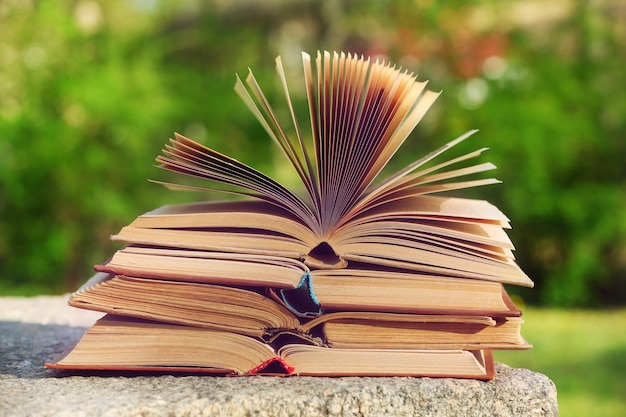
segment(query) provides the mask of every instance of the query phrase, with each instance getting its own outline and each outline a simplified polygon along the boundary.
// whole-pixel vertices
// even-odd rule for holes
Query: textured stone
[[[31,299],[0,298],[0,416],[139,416],[143,417],[204,416],[513,416],[558,416],[555,385],[543,374],[496,364],[497,377],[491,382],[468,380],[419,378],[373,378],[251,377],[231,378],[204,376],[81,374],[43,369],[43,362],[50,360],[76,341],[98,316],[64,306],[66,297],[38,297]]]

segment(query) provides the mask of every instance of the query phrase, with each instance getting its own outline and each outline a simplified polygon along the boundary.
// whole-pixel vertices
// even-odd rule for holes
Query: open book
[[[374,268],[365,264],[353,263],[348,267],[340,269],[310,269],[303,263],[294,259],[274,256],[153,248],[128,246],[116,252],[106,265],[95,267],[101,272],[125,276],[176,281],[269,288],[293,312],[300,315],[315,316],[330,311],[353,310],[422,313],[480,314],[494,316],[517,316],[521,314],[510,300],[502,284],[492,280],[474,280],[386,268]]]
[[[494,375],[492,353],[488,350],[470,350],[450,349],[430,350],[408,349],[357,349],[346,348],[336,349],[299,343],[273,346],[250,337],[235,333],[181,326],[111,315],[106,315],[88,330],[75,347],[45,366],[52,369],[179,372],[233,375],[268,375],[355,376],[419,376],[491,379]]]
[[[340,311],[328,312],[313,318],[290,309],[283,301],[265,293],[257,287],[248,288],[147,278],[98,274],[70,298],[70,305],[80,308],[174,324],[238,333],[267,342],[296,337],[303,343],[331,347],[438,349],[526,349],[530,347],[520,334],[522,319],[518,317],[507,317],[508,309],[495,316],[484,309],[464,310],[454,304],[462,305],[474,293],[480,293],[480,289],[462,290],[452,287],[449,291],[450,295],[447,300],[442,289],[438,295],[425,286],[423,291],[411,292],[425,307],[414,308],[412,314],[377,311],[358,305]],[[431,299],[438,299],[440,303],[450,302],[451,306],[439,310],[429,307],[436,302]],[[514,307],[508,299],[509,306]]]
[[[495,168],[490,162],[467,166],[459,165],[480,155],[484,149],[430,165],[425,165],[472,134],[468,133],[416,161],[398,172],[383,179],[378,179],[383,169],[423,116],[437,96],[411,75],[387,65],[349,55],[324,53],[316,55],[314,72],[309,55],[303,54],[304,75],[310,118],[310,129],[303,129],[294,112],[281,60],[277,58],[277,70],[290,114],[290,123],[280,122],[251,72],[244,82],[238,78],[235,89],[283,152],[302,182],[304,194],[288,189],[266,175],[234,159],[177,134],[157,160],[162,168],[211,181],[216,187],[165,184],[174,189],[200,189],[238,194],[252,199],[168,206],[139,217],[112,238],[131,244],[277,256],[298,259],[313,269],[339,269],[355,262],[442,276],[488,280],[532,287],[532,282],[515,263],[512,244],[503,229],[509,227],[508,219],[494,206],[484,201],[431,195],[435,193],[497,183],[496,179],[469,179],[465,177]]]

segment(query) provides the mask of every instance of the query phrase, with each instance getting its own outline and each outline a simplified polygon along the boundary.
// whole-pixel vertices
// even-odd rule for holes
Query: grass
[[[525,322],[522,329],[523,336],[534,346],[530,351],[500,351],[495,353],[496,360],[516,368],[526,368],[545,374],[555,382],[558,392],[559,414],[570,417],[586,416],[603,417],[619,417],[626,416],[626,309],[599,311],[540,309],[526,307],[524,311]]]

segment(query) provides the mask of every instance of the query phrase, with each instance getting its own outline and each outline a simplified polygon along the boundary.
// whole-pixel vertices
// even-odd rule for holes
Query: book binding
[[[307,271],[302,277],[298,285],[292,289],[282,289],[278,291],[278,294],[281,302],[291,311],[295,314],[301,317],[316,317],[322,315],[324,312],[319,301],[316,296],[313,288],[312,275]]]

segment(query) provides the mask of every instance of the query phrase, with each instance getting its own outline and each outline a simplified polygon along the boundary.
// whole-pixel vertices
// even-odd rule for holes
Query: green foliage
[[[172,179],[152,167],[153,159],[174,130],[234,156],[284,181],[292,182],[281,156],[232,90],[235,71],[244,77],[250,67],[279,109],[283,103],[274,89],[273,58],[281,53],[288,71],[298,73],[299,50],[345,50],[388,58],[415,72],[443,94],[395,161],[401,165],[474,127],[481,131],[462,146],[474,148],[491,147],[485,158],[499,165],[497,175],[505,184],[476,191],[473,195],[493,201],[511,217],[519,262],[537,284],[534,290],[519,292],[527,301],[561,306],[623,304],[626,299],[626,164],[626,98],[619,87],[625,84],[622,16],[583,2],[551,7],[550,14],[532,2],[459,1],[427,4],[406,1],[323,2],[300,5],[287,2],[266,6],[261,2],[206,3],[193,0],[178,2],[8,1],[0,3],[0,261],[0,293],[62,292],[75,289],[90,273],[91,265],[105,260],[114,248],[107,237],[139,214],[167,203],[208,197],[170,192],[147,182],[147,178]]]
[[[626,401],[623,394],[626,390],[626,334],[620,331],[626,324],[626,310],[591,311],[579,310],[555,310],[527,308],[525,312],[525,322],[521,331],[534,348],[527,351],[495,351],[495,360],[517,368],[527,368],[546,375],[555,382],[558,392],[559,414],[573,417],[582,416],[615,417],[624,415],[626,411]]]
[[[157,33],[165,22],[157,16],[146,16],[117,4],[108,9],[95,3],[80,3],[73,11],[70,5],[44,2],[38,7],[9,5],[2,18],[3,30],[12,35],[3,42],[6,65],[0,73],[0,79],[5,89],[2,100],[0,128],[4,137],[0,145],[3,162],[0,167],[1,200],[0,209],[0,247],[1,271],[0,292],[68,291],[83,281],[92,265],[106,259],[113,249],[107,237],[142,211],[185,197],[172,195],[145,181],[155,175],[151,162],[173,130],[197,132],[209,143],[219,138],[224,150],[248,158],[254,147],[253,122],[232,115],[245,113],[232,92],[232,68],[242,67],[234,60],[223,66],[207,66],[206,61],[236,45],[217,41],[218,26],[206,40],[203,33],[186,33],[185,47],[197,47],[205,42],[216,46],[214,51],[204,48],[206,56],[196,60],[186,60],[180,57],[195,50],[182,50],[181,43],[170,44],[179,34]],[[96,34],[80,28],[80,13],[91,13],[93,19],[108,18]],[[114,14],[132,13],[116,21]],[[262,158],[267,154],[261,150],[254,153]],[[37,27],[39,31],[26,31],[27,27]],[[225,67],[231,68],[226,78]]]

